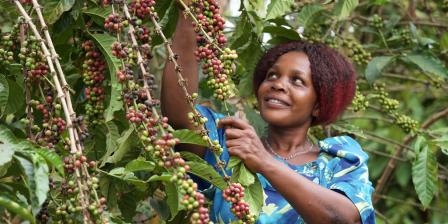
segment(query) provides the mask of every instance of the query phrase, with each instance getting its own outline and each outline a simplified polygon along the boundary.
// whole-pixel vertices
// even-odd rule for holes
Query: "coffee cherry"
[[[104,24],[104,28],[106,28],[110,32],[114,33],[115,32],[119,32],[122,30],[123,26],[123,21],[122,17],[117,14],[110,14],[106,19]]]
[[[358,64],[367,64],[371,59],[371,54],[364,50],[361,44],[357,43],[355,40],[351,39],[344,39],[343,42],[343,46],[346,47],[348,55],[348,57],[352,58],[353,61]]]
[[[382,19],[378,14],[374,14],[371,19],[370,21],[370,25],[374,27],[379,30],[380,28],[381,30],[384,26],[384,24]]]
[[[146,17],[144,16],[150,15],[154,10],[155,0],[132,0],[130,4],[130,11],[139,18],[142,19]]]
[[[114,42],[112,45],[112,55],[113,55],[119,59],[124,59],[128,57],[129,55],[129,49],[121,43],[119,42]]]
[[[254,215],[250,214],[249,205],[248,203],[243,201],[244,195],[244,188],[241,184],[237,183],[231,183],[225,190],[224,188],[222,195],[224,199],[225,200],[231,203],[231,210],[232,212],[241,222],[246,223],[253,223],[255,222]]]
[[[369,102],[367,100],[365,96],[358,91],[356,91],[355,95],[352,102],[352,107],[354,112],[363,111],[369,106]]]
[[[85,57],[83,63],[83,72],[82,74],[83,80],[86,86],[84,90],[86,101],[85,106],[84,106],[87,119],[86,120],[87,125],[94,125],[98,124],[102,117],[104,109],[103,103],[105,95],[105,91],[103,86],[103,82],[105,78],[106,67],[106,63],[102,55],[96,48],[92,40],[88,40],[82,43],[82,47],[85,53],[84,52]],[[77,125],[83,125],[81,123]]]

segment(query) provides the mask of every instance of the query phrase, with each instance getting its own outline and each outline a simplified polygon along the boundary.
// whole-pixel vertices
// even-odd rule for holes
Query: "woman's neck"
[[[309,128],[309,124],[307,125],[291,128],[277,127],[269,126],[268,132],[268,136],[267,138],[272,148],[278,152],[282,152],[287,154],[291,152],[297,151],[298,148],[302,148],[306,147],[306,146],[311,143],[307,143],[307,133]],[[299,150],[302,151],[302,149]]]

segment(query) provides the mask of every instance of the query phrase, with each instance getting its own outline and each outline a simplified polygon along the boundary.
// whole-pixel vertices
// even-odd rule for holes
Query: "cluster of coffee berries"
[[[386,84],[382,83],[375,83],[374,88],[374,90],[378,92],[375,96],[379,100],[381,107],[382,110],[386,112],[394,119],[394,123],[396,124],[406,132],[417,132],[418,122],[406,115],[400,114],[397,111],[399,104],[397,100],[389,98],[388,95],[389,95],[384,89]]]
[[[12,63],[14,60],[14,48],[16,44],[15,45],[14,38],[14,34],[12,33],[1,33],[0,31],[0,62],[1,64],[6,63]]]
[[[147,44],[149,44],[151,40],[151,36],[150,31],[147,27],[144,26],[134,25],[135,30],[135,34],[138,42],[142,45]]]
[[[219,13],[220,10],[217,1],[213,0],[194,0],[189,7],[191,12],[195,15],[197,22],[193,22],[193,26],[196,33],[196,40],[198,48],[195,52],[198,61],[202,61],[202,70],[208,79],[207,83],[214,91],[214,97],[220,100],[224,100],[233,96],[233,89],[229,80],[233,73],[233,62],[237,57],[236,52],[229,49],[221,49],[225,47],[227,40],[223,32],[225,22]]]
[[[377,14],[374,14],[371,19],[370,21],[370,25],[374,27],[379,30],[383,28],[384,27],[384,23],[382,18]]]
[[[398,114],[396,113],[392,116],[394,116],[395,120],[394,122],[402,129],[406,132],[408,133],[411,132],[415,133],[417,131],[418,127],[418,122],[415,120],[406,115],[402,114]]]
[[[308,27],[308,28],[301,31],[303,34],[303,39],[311,43],[319,43],[323,42],[322,37],[322,31],[321,27],[317,24],[314,24]]]
[[[96,162],[92,160],[93,161],[88,161],[86,156],[85,156],[80,153],[76,153],[76,157],[74,160],[72,156],[68,156],[64,158],[64,166],[65,172],[69,173],[73,173],[75,170],[76,169],[81,168],[81,167],[83,164],[88,167],[91,168],[95,168],[96,164]]]
[[[355,63],[360,64],[367,64],[371,59],[371,54],[363,49],[362,45],[352,39],[343,39],[343,45],[347,50],[348,57],[350,57]]]
[[[102,55],[95,47],[93,41],[89,40],[82,43],[82,47],[84,51],[84,59],[82,67],[83,68],[82,77],[85,84],[85,88],[84,90],[86,102],[84,107],[87,119],[85,119],[93,125],[95,125],[99,123],[104,110],[104,106],[103,103],[105,95],[105,91],[103,86],[103,82],[105,78],[106,67],[106,63]]]
[[[332,36],[325,38],[324,43],[330,47],[334,49],[337,49],[338,48],[338,44],[335,37],[330,37]]]
[[[80,190],[76,180],[62,180],[60,187],[60,194],[64,196],[66,200],[59,204],[54,203],[56,207],[56,216],[51,218],[58,223],[74,223],[69,221],[75,213],[79,213],[83,210],[80,200],[79,202],[78,194]],[[90,202],[86,205],[84,205],[93,217],[91,218],[97,219],[95,223],[103,223],[100,217],[101,213],[104,211],[107,202],[106,198],[102,197],[96,201]],[[90,190],[97,188],[99,181],[97,177],[90,177],[86,185],[82,186],[87,193]],[[50,202],[53,203],[53,201]]]
[[[112,49],[112,55],[113,55],[119,59],[124,59],[128,57],[129,55],[129,51],[128,47],[123,45],[122,43],[118,42],[114,42],[111,47]]]
[[[244,223],[255,223],[255,218],[253,214],[250,214],[249,207],[248,203],[247,203],[243,201],[244,195],[244,188],[241,184],[237,183],[231,183],[227,188],[223,190],[222,195],[225,200],[231,203],[231,210],[235,216],[239,219]]]
[[[196,192],[195,198],[195,202],[193,199],[192,202],[189,200],[190,204],[197,208],[197,211],[195,212],[191,215],[191,222],[194,224],[210,224],[211,222],[209,217],[209,213],[208,208],[207,208],[204,206],[205,202],[205,198],[203,194],[198,192]]]
[[[145,18],[146,16],[151,14],[154,10],[155,0],[132,0],[130,4],[130,9],[131,13],[141,19]]]
[[[126,68],[117,71],[116,74],[117,78],[120,83],[124,83],[128,81],[133,79],[133,73],[129,66],[124,67]]]
[[[448,79],[444,79],[443,77],[439,76],[429,76],[429,78],[430,84],[436,88],[441,88],[444,82],[445,83],[446,83]]]
[[[379,99],[380,104],[383,110],[388,111],[386,112],[391,112],[397,110],[398,108],[399,103],[398,100],[393,99],[389,98],[385,95],[381,95],[381,97]]]
[[[110,32],[114,33],[115,32],[120,32],[123,28],[124,24],[125,26],[123,19],[120,15],[116,14],[110,14],[106,19],[104,24],[104,28],[105,28]]]
[[[34,36],[30,36],[23,42],[18,55],[20,62],[23,67],[27,69],[27,75],[31,80],[36,81],[40,80],[43,77],[49,74],[49,68],[45,60],[43,53],[40,48],[39,43]]]
[[[354,112],[362,111],[366,110],[366,109],[369,105],[369,103],[366,98],[361,92],[357,91],[356,90],[355,95],[352,101],[352,107]]]
[[[399,35],[400,37],[399,39],[403,44],[408,45],[412,44],[412,37],[410,32],[409,29],[404,28],[399,31]]]

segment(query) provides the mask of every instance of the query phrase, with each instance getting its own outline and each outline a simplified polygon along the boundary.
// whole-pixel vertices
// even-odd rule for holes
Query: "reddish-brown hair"
[[[278,45],[268,50],[265,54],[259,61],[255,67],[253,81],[255,95],[260,85],[266,77],[266,73],[275,63],[279,57],[286,53],[293,51],[297,51],[305,53],[308,57],[310,64],[311,74],[314,88],[316,92],[319,109],[319,115],[313,119],[312,125],[325,125],[334,122],[337,118],[351,102],[354,96],[356,85],[356,75],[352,64],[342,55],[335,50],[323,44],[315,43],[310,43],[302,41],[295,41]]]

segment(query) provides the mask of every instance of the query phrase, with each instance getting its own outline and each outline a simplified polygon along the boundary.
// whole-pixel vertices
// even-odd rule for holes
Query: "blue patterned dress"
[[[373,188],[368,176],[367,162],[368,156],[361,148],[359,144],[353,139],[347,136],[340,136],[326,139],[318,142],[320,150],[317,160],[301,165],[292,165],[278,157],[275,158],[284,163],[301,175],[314,182],[328,189],[334,190],[347,196],[355,205],[359,212],[363,224],[370,224],[375,223],[375,215],[371,200],[371,196],[373,192]],[[268,180],[261,175],[257,173],[264,190],[264,204],[258,218],[257,223],[262,224],[274,223],[279,224],[294,224],[305,223],[300,216],[294,209],[271,185]],[[229,155],[226,148],[224,130],[216,127],[216,120],[225,117],[221,114],[216,113],[207,107],[197,105],[196,107],[201,114],[209,119],[205,125],[209,132],[209,136],[214,140],[218,140],[224,149],[220,159],[226,162],[229,162]],[[235,219],[230,210],[230,204],[223,199],[221,190],[214,188],[213,195],[213,204],[211,210],[211,218],[214,222],[223,223],[229,223]],[[204,159],[212,165],[216,165],[216,160],[211,152],[208,149]],[[203,189],[207,187],[207,183],[199,182],[199,186]]]

